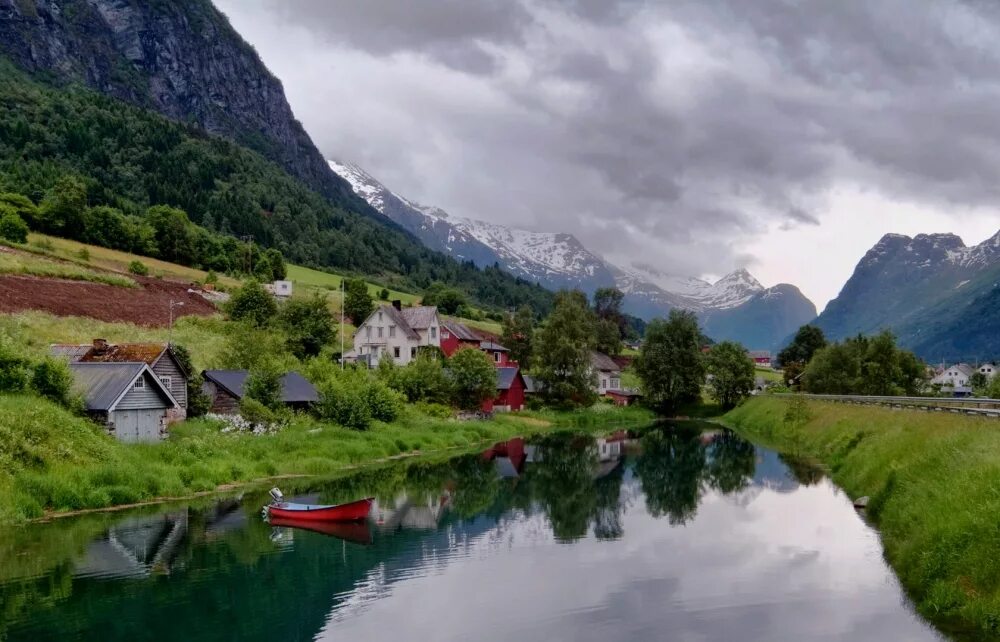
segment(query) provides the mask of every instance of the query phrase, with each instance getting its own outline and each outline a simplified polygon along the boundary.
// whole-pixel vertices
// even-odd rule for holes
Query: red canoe
[[[285,502],[273,503],[266,507],[269,516],[285,520],[319,522],[323,521],[344,522],[364,520],[368,517],[374,498],[366,498],[349,503],[337,505],[321,505],[299,504]]]

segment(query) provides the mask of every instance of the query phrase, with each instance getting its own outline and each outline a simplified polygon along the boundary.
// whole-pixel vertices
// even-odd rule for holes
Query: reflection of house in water
[[[623,431],[619,431],[607,437],[597,438],[595,441],[598,463],[594,470],[593,478],[596,480],[604,477],[616,469],[623,459],[625,452],[625,447],[627,436]]]
[[[154,572],[168,572],[179,550],[179,546],[187,533],[188,513],[184,510],[174,513],[127,519],[110,528],[104,538],[91,542],[84,554],[77,562],[75,574],[86,576],[134,577],[148,575]]]
[[[504,479],[517,478],[524,470],[524,466],[529,457],[529,448],[532,455],[537,454],[537,449],[525,445],[524,439],[518,438],[496,444],[482,453],[483,459],[494,462],[498,474]]]
[[[435,530],[451,504],[451,495],[448,491],[444,491],[439,495],[429,495],[423,499],[411,497],[405,492],[398,495],[394,500],[388,501],[376,500],[372,508],[372,518],[377,528],[382,531],[392,531],[402,529]]]

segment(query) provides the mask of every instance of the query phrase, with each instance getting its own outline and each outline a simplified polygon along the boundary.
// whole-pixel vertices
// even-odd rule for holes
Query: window
[[[416,357],[417,352],[417,348],[415,347],[411,347],[410,352],[411,359]]]
[[[169,376],[162,376],[158,378],[160,381],[167,390],[170,390],[172,385],[172,378]]]
[[[444,339],[448,339],[450,338],[450,334],[447,330],[442,330],[441,334],[441,338]]]
[[[369,340],[370,339],[372,334],[372,330],[371,326],[366,326],[366,336]]]
[[[430,326],[430,336],[433,340],[433,338],[437,338],[437,327],[432,326],[431,328]]]
[[[379,326],[377,330],[377,334],[378,338],[383,338],[383,327]]]
[[[383,319],[383,313],[380,311],[379,311],[378,316],[378,320],[380,323]]]
[[[613,389],[619,389],[620,387],[620,380],[613,377],[610,381],[610,388]]]
[[[388,336],[391,338],[394,338],[396,333],[396,326],[390,324],[389,328],[389,332]]]
[[[145,383],[144,376],[140,376],[140,377],[136,379],[133,385],[135,389],[144,389],[145,387]]]
[[[395,348],[394,346],[394,358],[399,359],[400,357],[400,347],[396,346]]]
[[[495,362],[500,363],[502,360],[502,353],[498,351],[494,353]]]
[[[607,385],[607,381],[606,379],[602,379],[601,382],[601,388],[607,389],[605,388],[609,387]]]

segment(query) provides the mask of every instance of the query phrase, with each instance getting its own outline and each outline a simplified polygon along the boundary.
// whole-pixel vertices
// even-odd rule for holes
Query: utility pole
[[[345,280],[343,276],[341,276],[341,293],[342,297],[341,304],[341,322],[340,326],[341,344],[341,366],[343,371],[345,367],[345,351],[344,353],[345,345],[344,329],[345,321],[345,305],[346,301],[345,292]]]
[[[172,328],[174,315],[173,314],[174,307],[180,307],[184,305],[184,302],[180,301],[175,301],[171,299],[169,303],[169,314],[168,337],[168,347],[171,343],[172,339]]]

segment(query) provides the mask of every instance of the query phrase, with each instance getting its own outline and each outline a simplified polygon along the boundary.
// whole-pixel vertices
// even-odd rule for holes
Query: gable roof
[[[123,343],[121,344],[109,344],[105,347],[100,349],[91,344],[76,345],[64,344],[51,344],[50,353],[55,356],[68,358],[71,362],[92,363],[145,363],[152,368],[167,353],[184,375],[188,374],[181,363],[173,353],[169,343]]]
[[[404,317],[401,312],[391,305],[382,304],[377,307],[361,324],[359,324],[354,336],[356,337],[362,326],[366,324],[380,312],[388,316],[390,320],[394,323],[407,338],[414,339],[419,339],[419,336]]]
[[[497,367],[498,377],[497,390],[508,390],[516,379],[520,374],[520,367]],[[524,381],[523,375],[521,380]],[[525,387],[527,388],[526,382]]]
[[[526,389],[525,390],[526,393],[534,393],[538,392],[541,388],[541,382],[536,379],[530,375],[522,375],[524,380]]]
[[[603,353],[595,351],[591,351],[591,364],[594,369],[600,371],[606,371],[615,372],[620,371],[620,369],[613,359],[607,355]]]
[[[493,351],[510,352],[507,348],[493,341],[482,341],[480,344],[480,349]]]
[[[416,330],[429,328],[437,313],[437,308],[434,306],[414,306],[416,307],[403,308],[400,313],[410,328]]]
[[[145,362],[82,363],[78,362],[68,364],[74,379],[73,390],[82,395],[88,410],[108,412],[114,410],[118,403],[132,387],[137,378],[148,373],[147,381],[151,381],[158,394],[167,401],[170,407],[178,407],[177,402],[166,388]]]
[[[282,388],[282,402],[287,403],[311,403],[320,400],[316,388],[297,372],[288,372],[281,378]],[[214,383],[222,388],[237,399],[242,399],[244,395],[244,387],[249,374],[248,370],[205,370],[202,374],[205,379]]]
[[[463,323],[451,318],[443,318],[441,321],[442,326],[458,339],[462,341],[479,342],[483,338],[476,332]]]

